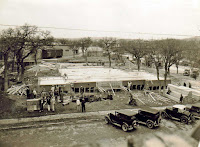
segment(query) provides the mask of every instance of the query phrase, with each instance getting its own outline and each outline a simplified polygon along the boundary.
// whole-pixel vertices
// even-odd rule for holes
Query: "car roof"
[[[143,111],[155,114],[159,112],[159,110],[148,107],[145,107],[140,109],[142,111]]]
[[[129,116],[132,116],[137,114],[137,112],[130,110],[117,110],[116,112]]]
[[[200,103],[196,103],[196,104],[191,105],[195,107],[200,107]]]
[[[187,107],[184,105],[173,105],[174,108],[178,108],[183,110],[183,109]]]

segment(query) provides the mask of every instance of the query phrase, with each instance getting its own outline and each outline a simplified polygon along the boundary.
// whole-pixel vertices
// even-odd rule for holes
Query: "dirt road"
[[[41,128],[36,128],[22,129],[3,131],[0,132],[0,145],[27,147],[27,146],[31,147],[35,147],[35,146],[39,147],[60,146],[71,146],[79,144],[97,143],[103,147],[119,147],[126,146],[127,142],[126,141],[128,136],[133,136],[134,140],[136,146],[143,146],[144,139],[149,136],[160,133],[169,134],[181,134],[183,138],[187,138],[191,132],[195,124],[186,125],[176,121],[167,120],[163,120],[160,127],[155,129],[149,129],[145,126],[139,125],[137,129],[129,132],[123,132],[120,128],[110,125],[106,124],[102,121],[81,120],[75,123],[73,121],[69,122],[60,122],[56,125],[49,126],[45,126]],[[193,141],[192,143],[188,144],[188,146],[197,146],[197,142]]]

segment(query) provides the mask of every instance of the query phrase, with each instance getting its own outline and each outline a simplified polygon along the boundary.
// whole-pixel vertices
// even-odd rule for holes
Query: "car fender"
[[[110,118],[109,114],[108,113],[106,116],[105,114],[105,118],[108,118],[111,123],[112,121]]]

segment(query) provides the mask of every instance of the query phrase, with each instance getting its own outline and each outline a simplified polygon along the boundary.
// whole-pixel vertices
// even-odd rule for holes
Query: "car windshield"
[[[192,109],[195,110],[199,112],[200,110],[200,108],[198,107],[194,107],[193,105]]]

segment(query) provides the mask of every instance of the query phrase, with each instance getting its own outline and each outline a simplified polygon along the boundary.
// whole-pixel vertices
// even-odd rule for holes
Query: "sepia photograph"
[[[200,147],[200,0],[77,0],[0,0],[0,147]]]

